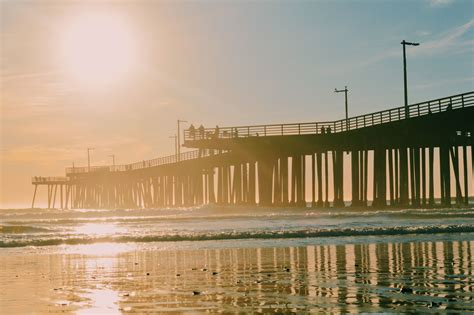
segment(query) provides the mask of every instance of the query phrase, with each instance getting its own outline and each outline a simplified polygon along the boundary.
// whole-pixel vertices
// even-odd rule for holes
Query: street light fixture
[[[88,172],[90,172],[90,151],[95,149],[93,148],[87,148],[88,162]]]
[[[405,114],[405,118],[409,118],[408,100],[407,89],[407,74],[406,55],[406,45],[414,46],[418,46],[421,44],[412,42],[406,42],[404,39],[401,43],[403,47],[403,56],[404,76],[404,98]]]
[[[178,119],[177,122],[177,161],[181,160],[180,159],[180,123],[187,123],[187,121]]]
[[[346,85],[344,90],[338,90],[336,87],[334,91],[336,93],[344,92],[345,94],[345,108],[346,126],[346,131],[350,130],[349,129],[348,118],[348,90]]]
[[[171,136],[169,136],[169,138],[173,138],[174,139],[175,149],[175,155],[177,160],[178,152],[177,137],[176,133],[175,135]]]

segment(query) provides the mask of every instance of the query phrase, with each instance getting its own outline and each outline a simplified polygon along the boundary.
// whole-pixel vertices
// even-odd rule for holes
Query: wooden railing
[[[410,105],[407,109],[404,107],[399,107],[368,114],[352,117],[335,121],[325,122],[295,123],[245,126],[238,126],[217,128],[200,128],[193,130],[188,129],[184,131],[184,136],[185,142],[199,140],[224,139],[253,137],[260,136],[275,136],[294,135],[317,134],[334,133],[343,132],[398,121],[433,114],[474,106],[474,92],[470,92]]]
[[[90,168],[86,166],[74,167],[66,167],[66,175],[70,175],[83,173],[96,172],[113,172],[128,171],[146,168],[175,163],[188,160],[195,159],[202,157],[206,157],[211,155],[211,150],[194,150],[179,154],[179,160],[177,155],[171,155],[157,158],[149,160],[145,160],[129,164],[118,165],[94,166],[90,166]],[[217,154],[216,150],[213,154]]]
[[[260,136],[272,136],[318,134],[322,134],[343,132],[422,116],[439,113],[451,110],[474,106],[474,92],[466,93],[415,104],[409,106],[407,110],[403,107],[400,107],[345,119],[327,122],[296,123],[227,127],[219,128],[197,129],[193,131],[187,130],[184,133],[185,141],[191,141],[209,139],[219,139],[242,138]],[[66,175],[69,175],[92,172],[115,172],[135,170],[169,164],[211,155],[211,150],[202,150],[201,156],[198,150],[181,153],[178,160],[177,155],[173,155],[122,165],[91,166],[71,167],[66,168]]]
[[[67,177],[47,177],[35,176],[33,177],[32,178],[32,184],[36,184],[49,183],[53,182],[60,183],[64,182],[64,183],[69,181],[69,178]]]

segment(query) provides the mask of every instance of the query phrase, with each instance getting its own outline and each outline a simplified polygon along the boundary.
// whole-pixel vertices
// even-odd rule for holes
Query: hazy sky
[[[65,167],[75,162],[76,166],[87,164],[86,147],[96,148],[92,153],[92,164],[111,164],[110,154],[116,154],[117,165],[174,153],[173,140],[168,137],[176,133],[176,119],[180,118],[204,126],[328,120],[343,118],[343,95],[333,93],[334,89],[349,85],[349,113],[353,115],[403,105],[402,40],[419,41],[421,46],[408,48],[409,88],[410,103],[474,90],[474,2],[457,0],[375,1],[116,1],[0,1],[1,103],[1,185],[0,207],[28,207],[32,194],[31,175],[63,175]],[[98,63],[87,62],[98,48],[117,44],[117,50]],[[76,40],[75,25],[96,40],[92,45]],[[99,17],[103,24],[87,21],[86,16]]]

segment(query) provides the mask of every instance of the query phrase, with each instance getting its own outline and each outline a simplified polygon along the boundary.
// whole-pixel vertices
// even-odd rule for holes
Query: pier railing
[[[129,164],[117,165],[96,166],[66,167],[66,175],[94,172],[111,172],[128,171],[141,169],[176,163],[182,161],[190,160],[209,156],[213,154],[217,154],[217,150],[216,152],[210,152],[214,150],[204,150],[195,150],[181,153],[178,159],[178,155],[171,155],[157,158],[149,160],[145,160]]]
[[[296,135],[315,134],[338,133],[407,119],[459,109],[461,108],[474,106],[474,92],[467,92],[469,93],[460,94],[410,105],[407,109],[404,106],[363,115],[348,118],[335,121],[323,122],[295,123],[227,127],[215,128],[199,128],[192,130],[188,129],[184,131],[184,137],[185,141],[220,139],[242,138],[264,136],[273,136]]]
[[[33,177],[32,178],[32,184],[53,183],[51,182],[61,183],[65,183],[69,181],[69,178],[67,177],[49,177],[35,176]]]

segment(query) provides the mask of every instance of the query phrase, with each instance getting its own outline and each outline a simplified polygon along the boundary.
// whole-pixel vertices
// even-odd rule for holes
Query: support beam
[[[468,171],[467,151],[467,146],[465,145],[464,144],[462,148],[463,152],[463,169],[464,189],[464,203],[467,207],[469,204],[469,198]],[[473,159],[474,159],[474,157],[470,157]]]
[[[428,150],[429,157],[428,160],[428,165],[429,185],[428,183],[429,189],[429,199],[428,203],[430,207],[434,206],[435,202],[434,197],[434,149],[431,145]]]
[[[359,157],[359,153],[357,150],[353,150],[352,152],[351,150],[351,171],[352,193],[352,202],[351,206],[356,207],[354,206],[359,206]]]
[[[32,200],[31,208],[32,208],[33,210],[35,201],[37,190],[38,185],[36,183],[35,185],[34,192]]]

